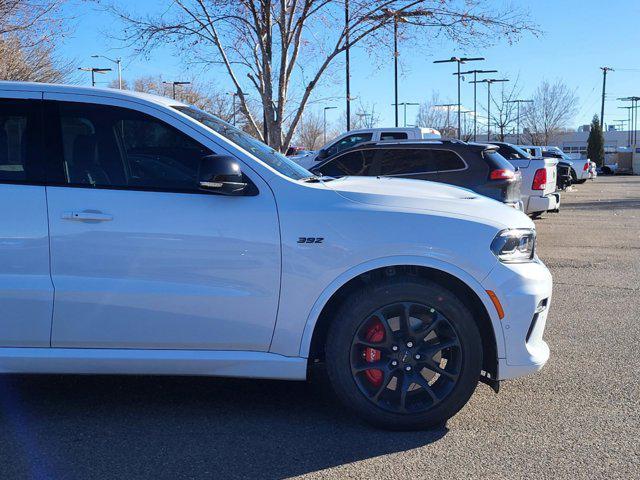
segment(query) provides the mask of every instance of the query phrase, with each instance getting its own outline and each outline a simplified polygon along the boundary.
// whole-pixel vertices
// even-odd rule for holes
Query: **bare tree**
[[[217,91],[209,85],[204,85],[193,79],[189,85],[181,86],[176,95],[177,100],[197,107],[219,117],[226,121],[231,121],[233,117],[233,104],[231,95]],[[135,79],[131,82],[127,80],[123,80],[123,88],[125,89],[168,97],[172,96],[172,87],[170,83],[164,83],[162,76],[143,76]],[[109,88],[118,88],[118,82],[115,80],[109,84]]]
[[[56,52],[56,45],[53,41],[55,34],[60,32],[64,20],[58,15],[62,0],[0,0],[0,79],[5,80],[31,81],[42,82],[58,82],[69,81],[72,76],[73,68],[70,62],[66,62],[60,59]]]
[[[432,92],[431,98],[421,103],[416,118],[416,125],[420,127],[426,127],[438,129],[442,134],[449,128],[451,119],[451,113],[449,107],[438,106],[443,103],[440,99],[439,92]]]
[[[354,129],[375,128],[378,124],[380,120],[380,114],[376,110],[376,103],[368,104],[370,103],[364,103],[360,100],[358,107],[355,113],[355,118],[352,123]]]
[[[444,36],[463,46],[489,42],[497,38],[512,40],[524,32],[533,32],[533,25],[519,9],[506,6],[494,8],[489,0],[351,0],[349,20],[345,22],[343,0],[160,0],[157,10],[163,13],[147,15],[133,15],[118,7],[111,8],[125,23],[124,40],[142,52],[148,52],[156,46],[170,44],[178,48],[182,56],[207,67],[221,66],[232,83],[253,134],[260,137],[276,149],[284,150],[289,144],[315,89],[330,67],[347,48],[364,43],[388,43],[395,19],[406,17],[406,21],[400,23],[403,38],[431,35]],[[259,99],[266,128],[260,129],[258,120],[248,107],[246,95],[250,91]]]
[[[500,83],[500,91],[495,95],[492,90],[491,100],[491,122],[494,139],[500,141],[504,141],[506,136],[516,129],[517,121],[517,114],[518,112],[517,105],[512,101],[517,99],[521,95],[522,89],[519,83],[519,78],[512,82]],[[522,121],[522,108],[520,113]]]
[[[545,79],[532,96],[533,103],[529,104],[521,114],[525,133],[529,138],[531,143],[535,145],[549,145],[555,136],[565,130],[573,119],[577,112],[578,98],[573,90],[559,79],[554,84]]]
[[[324,140],[324,122],[321,114],[306,112],[305,113],[300,122],[294,138],[296,143],[307,149],[315,150],[320,148],[323,144]]]

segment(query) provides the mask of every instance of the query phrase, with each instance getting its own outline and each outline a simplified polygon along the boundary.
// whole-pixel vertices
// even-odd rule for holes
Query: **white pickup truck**
[[[529,145],[525,146],[518,146],[533,157],[539,158],[542,157],[546,158],[552,156],[548,154],[560,155],[567,161],[572,162],[571,173],[573,183],[581,184],[586,182],[591,177],[590,168],[591,167],[589,159],[577,159],[571,158],[566,154],[558,146],[534,146]]]
[[[361,143],[371,141],[396,140],[421,140],[441,139],[441,135],[439,131],[433,128],[417,127],[393,127],[389,128],[374,128],[354,130],[348,131],[333,139],[322,147],[320,150],[303,155],[289,157],[294,161],[300,165],[308,169],[313,167],[319,162],[341,151],[355,146]]]
[[[557,167],[558,160],[554,158],[543,158],[542,153],[542,147],[525,147],[534,152],[533,156],[525,148],[502,142],[490,142],[499,147],[499,153],[521,172],[522,177],[521,190],[521,199],[523,203],[524,212],[535,219],[547,211],[558,212],[560,207],[561,197],[557,190]]]

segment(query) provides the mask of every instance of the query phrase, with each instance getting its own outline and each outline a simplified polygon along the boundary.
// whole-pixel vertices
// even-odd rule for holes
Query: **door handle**
[[[91,211],[83,211],[79,212],[76,211],[72,212],[66,212],[62,214],[62,219],[69,220],[77,221],[98,222],[110,221],[113,220],[113,216],[109,214],[105,214],[101,212]]]

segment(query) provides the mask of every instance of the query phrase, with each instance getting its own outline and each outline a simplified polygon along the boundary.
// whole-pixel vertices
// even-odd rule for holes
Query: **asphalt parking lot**
[[[303,383],[196,378],[174,378],[39,376],[0,376],[0,479],[38,478],[103,479],[124,478],[279,478],[297,476],[322,478],[637,478],[640,471],[640,359],[640,177],[601,177],[564,195],[562,211],[538,220],[539,254],[553,272],[556,287],[546,335],[552,350],[552,359],[539,375],[505,383],[499,396],[482,384],[466,407],[440,431],[393,433],[375,430],[358,421],[315,386]]]

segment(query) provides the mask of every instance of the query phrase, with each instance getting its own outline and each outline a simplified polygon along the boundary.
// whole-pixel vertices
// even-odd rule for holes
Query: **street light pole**
[[[508,82],[508,79],[483,79],[483,80],[471,82],[474,83],[487,83],[487,92],[488,96],[487,107],[487,141],[490,141],[491,129],[490,130],[491,124],[490,108],[491,98],[491,94],[490,92],[491,88],[491,84],[501,82]]]
[[[346,121],[347,131],[351,130],[351,117],[350,100],[351,102],[350,93],[350,44],[349,46],[350,38],[349,11],[349,0],[345,0],[345,43],[346,77]]]
[[[472,70],[464,72],[460,72],[459,76],[462,75],[473,74],[473,79],[472,83],[474,84],[474,106],[473,110],[474,118],[474,126],[473,135],[474,141],[477,141],[477,74],[492,73],[497,73],[497,70],[479,70],[475,69],[477,70]]]
[[[533,100],[529,100],[515,99],[517,100],[508,101],[504,103],[516,103],[517,105],[517,129],[516,133],[517,137],[517,144],[520,145],[520,104],[523,103],[533,103]]]
[[[161,83],[166,84],[170,84],[172,87],[172,98],[176,100],[176,86],[181,85],[189,85],[192,83],[188,81],[172,81],[170,82],[164,81]]]
[[[92,87],[95,87],[96,82],[95,79],[95,73],[104,74],[108,72],[113,70],[110,68],[102,68],[88,67],[90,68],[84,67],[79,67],[78,70],[90,72],[91,74],[91,79]]]
[[[447,110],[447,117],[446,121],[445,130],[448,130],[450,126],[450,111],[451,107],[454,107],[458,105],[455,103],[452,103],[448,104],[438,104],[433,106],[438,107],[446,108]]]
[[[334,109],[338,108],[334,106],[328,106],[323,108],[323,144],[326,144],[326,114],[327,110]]]
[[[437,60],[432,63],[446,63],[457,62],[457,94],[458,114],[457,123],[458,139],[462,138],[461,137],[461,81],[460,65],[471,61],[475,61],[486,60],[482,57],[467,58],[469,57],[451,57],[450,59],[444,60]]]
[[[121,58],[112,59],[103,55],[93,55],[90,57],[95,58],[102,58],[107,60],[117,65],[118,83],[118,87],[121,91],[123,88],[123,84],[121,63]]]

